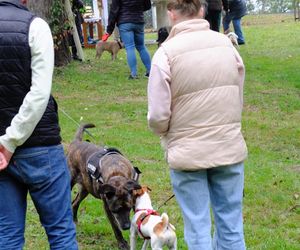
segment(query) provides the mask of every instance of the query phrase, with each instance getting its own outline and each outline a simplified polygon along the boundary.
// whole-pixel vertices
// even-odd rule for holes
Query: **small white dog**
[[[135,209],[135,213],[131,221],[130,236],[130,250],[136,250],[136,236],[139,234],[145,240],[141,250],[146,250],[147,247],[150,241],[151,243],[151,248],[154,250],[162,250],[163,246],[167,246],[171,250],[177,250],[177,238],[175,232],[175,228],[169,221],[168,215],[164,212],[160,217],[158,214],[153,208],[151,203],[150,194],[149,196],[150,189],[144,185],[141,189],[134,191],[134,197],[136,197]]]
[[[230,31],[231,30],[228,30],[223,33],[229,38],[233,45],[237,48],[239,48],[238,42],[237,38],[238,40],[238,37],[235,33]]]

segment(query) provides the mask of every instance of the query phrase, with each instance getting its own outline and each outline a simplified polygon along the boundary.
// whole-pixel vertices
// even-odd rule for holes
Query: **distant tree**
[[[288,11],[293,9],[293,0],[274,0],[270,1],[270,12],[273,13],[284,13]]]
[[[33,13],[47,21],[51,29],[54,41],[55,49],[55,66],[63,66],[67,64],[71,61],[71,55],[69,50],[68,41],[68,34],[69,24],[66,15],[64,7],[64,1],[70,1],[68,0],[42,0],[44,1],[36,0],[28,0],[28,7]]]
[[[256,12],[257,8],[256,10],[255,1],[256,0],[247,0],[246,3],[247,7],[247,11],[250,13],[252,13]]]
[[[284,13],[292,10],[293,8],[293,0],[247,0],[247,7],[249,12],[269,13]]]
[[[257,6],[259,10],[259,12],[264,13],[268,12],[267,11],[267,2],[270,0],[256,0]]]

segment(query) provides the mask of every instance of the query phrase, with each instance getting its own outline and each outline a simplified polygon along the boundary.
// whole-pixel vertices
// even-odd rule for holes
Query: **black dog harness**
[[[96,152],[89,157],[87,161],[87,171],[91,178],[97,180],[95,181],[102,183],[103,185],[103,179],[101,173],[102,164],[101,164],[103,156],[117,154],[122,155],[122,154],[118,149],[114,148],[103,148],[103,149]],[[139,175],[141,172],[137,167],[133,167],[132,172],[133,172],[132,177],[133,175],[133,180],[138,181],[139,177]]]

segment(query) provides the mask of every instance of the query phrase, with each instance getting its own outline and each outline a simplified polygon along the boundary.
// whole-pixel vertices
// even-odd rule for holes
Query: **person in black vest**
[[[54,63],[54,50],[51,32],[46,22],[30,13],[26,7],[26,0],[0,0],[0,62],[1,66],[0,79],[0,192],[0,250],[22,249],[24,244],[24,234],[27,200],[27,193],[29,193],[39,215],[40,220],[47,233],[50,249],[60,249],[77,250],[76,233],[72,217],[70,183],[70,178],[63,148],[61,144],[60,127],[58,121],[57,103],[51,94],[52,78]]]
[[[210,24],[210,29],[219,32],[220,30],[221,18],[222,8],[223,4],[227,1],[225,0],[207,0],[207,9],[205,18]]]
[[[223,19],[223,25],[224,33],[228,33],[228,31],[230,27],[230,22],[232,22],[234,29],[235,32],[238,37],[238,44],[241,45],[245,44],[245,39],[242,30],[241,21],[242,17],[246,15],[247,9],[245,0],[225,0],[224,6],[223,6],[225,13],[225,15]]]
[[[151,64],[151,60],[150,55],[144,43],[144,16],[143,12],[151,8],[151,4],[150,0],[112,0],[112,3],[110,7],[108,25],[106,29],[106,33],[102,36],[102,41],[106,41],[113,32],[116,24],[118,26],[121,39],[124,44],[126,50],[127,58],[127,62],[130,69],[130,74],[129,79],[137,79],[137,62],[135,52],[135,48],[139,53],[140,57],[146,69],[145,76],[148,77],[149,75]]]

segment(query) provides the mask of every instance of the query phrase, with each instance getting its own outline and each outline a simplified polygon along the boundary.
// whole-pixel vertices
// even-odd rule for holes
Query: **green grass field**
[[[246,66],[246,74],[243,121],[243,130],[249,151],[249,156],[245,163],[245,190],[244,207],[245,235],[247,248],[251,250],[300,250],[300,99],[300,22],[294,22],[292,16],[284,15],[267,15],[265,16],[248,16],[243,19],[244,31],[247,44],[240,48],[240,53]],[[95,138],[87,136],[93,143],[117,147],[143,172],[140,182],[152,187],[152,203],[156,209],[172,194],[169,178],[168,168],[163,158],[163,153],[160,147],[159,139],[148,130],[146,118],[147,110],[147,79],[142,77],[138,80],[127,80],[129,73],[124,49],[119,53],[117,61],[111,62],[109,53],[104,53],[101,60],[95,60],[95,50],[85,49],[86,63],[73,62],[66,67],[55,69],[53,92],[60,108],[60,121],[64,146],[71,142],[77,127],[76,123],[93,122],[97,127],[89,130]],[[101,202],[90,196],[81,205],[79,212],[79,221],[77,228],[79,245],[81,250],[112,250],[117,249],[116,241],[103,211]],[[39,223],[38,217],[30,199],[29,200],[26,233],[26,242],[25,249],[49,249],[45,233]],[[183,222],[177,202],[173,199],[158,211],[168,213],[171,221],[177,228],[178,250],[187,250],[183,237]],[[150,44],[149,50],[152,56],[158,46]],[[143,64],[139,61],[139,74],[144,75]],[[156,34],[147,34],[147,39],[156,39]],[[124,232],[124,238],[129,239],[129,232]],[[141,247],[142,240],[138,238],[138,246]],[[74,121],[67,117],[65,111]]]

